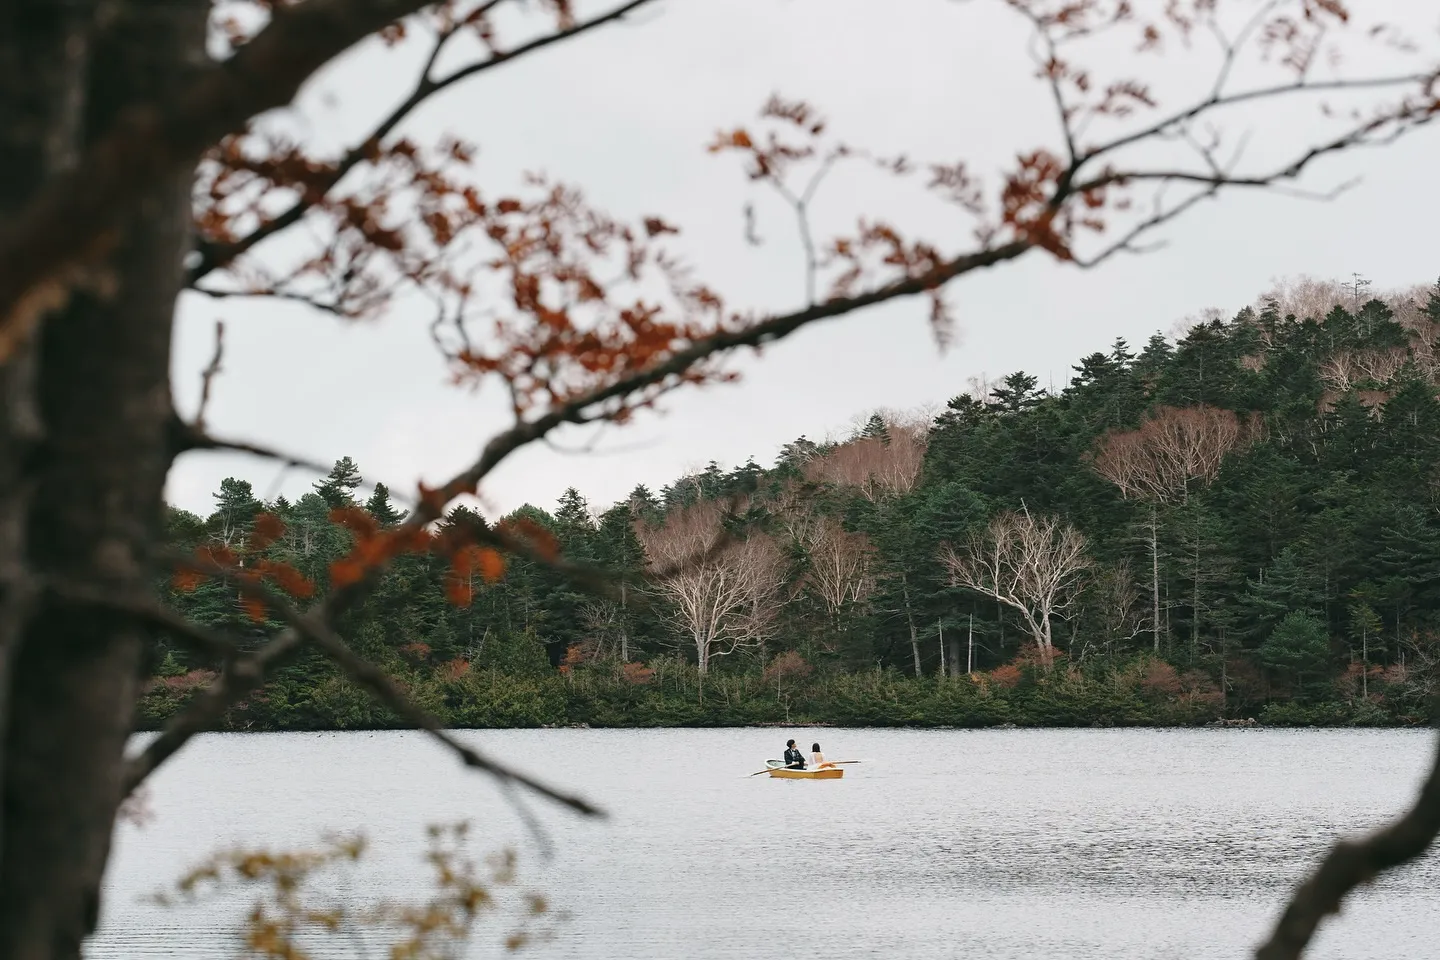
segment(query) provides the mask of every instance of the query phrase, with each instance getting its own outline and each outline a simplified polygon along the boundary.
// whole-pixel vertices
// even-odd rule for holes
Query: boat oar
[[[790,766],[778,767],[767,767],[767,768],[747,776],[751,777],[767,773],[774,769],[800,769],[795,765],[788,765]]]

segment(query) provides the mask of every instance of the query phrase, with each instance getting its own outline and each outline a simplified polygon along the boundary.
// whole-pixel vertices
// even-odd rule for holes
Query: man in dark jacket
[[[805,769],[805,761],[802,754],[796,747],[796,742],[792,739],[787,742],[783,758],[787,768],[801,769]]]

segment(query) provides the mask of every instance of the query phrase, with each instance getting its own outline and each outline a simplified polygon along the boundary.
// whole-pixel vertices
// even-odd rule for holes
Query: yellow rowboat
[[[845,771],[840,768],[808,769],[797,769],[773,768],[768,771],[770,778],[818,780],[839,779],[843,777]]]
[[[831,767],[820,769],[796,769],[786,768],[783,761],[777,760],[770,760],[766,762],[770,778],[793,779],[839,779],[843,777],[844,771],[837,767]]]

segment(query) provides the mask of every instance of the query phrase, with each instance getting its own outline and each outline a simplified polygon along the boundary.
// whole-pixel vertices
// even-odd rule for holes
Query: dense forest
[[[371,597],[346,615],[346,639],[401,680],[420,702],[456,726],[810,723],[894,725],[1193,724],[1250,718],[1273,724],[1396,724],[1428,721],[1440,655],[1440,286],[1365,301],[1361,287],[1308,283],[1285,289],[1226,320],[1213,317],[1134,347],[1121,340],[1080,360],[1069,383],[1052,393],[1023,371],[961,392],[937,416],[877,414],[845,437],[788,443],[770,466],[710,467],[597,512],[572,488],[551,511],[527,505],[500,523],[553,542],[563,563],[612,570],[619,578],[597,593],[537,554],[463,568],[429,553],[399,556]],[[394,525],[403,515],[383,486],[368,487],[348,458],[297,501],[258,502],[249,482],[227,478],[208,517],[170,510],[169,536],[180,550],[230,549],[288,564],[323,589],[363,523]],[[232,729],[378,728],[398,722],[319,657],[300,657],[226,719]],[[168,601],[193,619],[260,639],[280,628],[223,584],[178,578],[161,586]],[[201,690],[221,664],[164,641],[157,643],[143,717],[156,724]],[[445,524],[486,524],[462,507]]]

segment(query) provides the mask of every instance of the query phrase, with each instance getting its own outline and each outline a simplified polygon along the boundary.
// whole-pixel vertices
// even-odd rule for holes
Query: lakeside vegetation
[[[1440,285],[1367,300],[1338,285],[1306,283],[1280,290],[1227,320],[1207,317],[1173,341],[1158,334],[1136,349],[1120,340],[1078,362],[1073,380],[1052,394],[1023,372],[969,387],[935,416],[879,413],[835,441],[794,440],[769,466],[710,467],[597,512],[572,488],[551,511],[524,506],[499,525],[532,549],[500,569],[487,554],[398,556],[373,594],[343,616],[342,633],[360,653],[393,674],[416,701],[453,726],[831,724],[884,726],[1191,725],[1245,717],[1269,724],[1377,725],[1426,723],[1440,661]],[[249,482],[227,478],[208,517],[170,510],[169,538],[180,549],[237,552],[296,571],[321,592],[370,525],[391,526],[403,517],[383,487],[368,488],[348,458],[299,501],[258,502]],[[403,725],[316,654],[306,654],[226,716],[227,729],[352,729]],[[280,628],[221,583],[180,580],[160,586],[168,602],[194,621],[247,635],[256,646]],[[200,691],[222,664],[162,640],[154,649],[141,723],[154,727]],[[617,571],[625,585],[603,596],[584,592],[545,558]],[[445,524],[485,525],[462,507]]]

